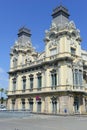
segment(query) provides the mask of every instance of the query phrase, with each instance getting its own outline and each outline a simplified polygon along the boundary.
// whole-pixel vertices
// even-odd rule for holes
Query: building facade
[[[74,22],[69,20],[69,13],[67,9],[61,5],[59,6],[53,10],[52,16],[52,20],[51,25],[49,29],[45,31],[45,36],[44,40],[45,44],[45,49],[46,50],[41,53],[36,52],[31,42],[31,34],[30,30],[24,27],[18,30],[18,39],[15,43],[13,47],[11,48],[10,57],[10,62],[9,79],[8,100],[8,109],[11,110],[29,110],[33,112],[42,113],[49,113],[60,114],[67,113],[69,114],[78,113],[82,114],[87,112],[87,97],[86,99],[87,91],[87,51],[81,49],[81,41],[80,32],[76,27],[74,23]]]

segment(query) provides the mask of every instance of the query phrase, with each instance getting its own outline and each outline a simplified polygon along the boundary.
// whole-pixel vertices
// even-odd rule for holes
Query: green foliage
[[[1,97],[1,103],[2,105],[4,101],[4,97]]]

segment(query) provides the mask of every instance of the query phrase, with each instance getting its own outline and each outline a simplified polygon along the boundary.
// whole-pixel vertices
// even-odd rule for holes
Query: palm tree
[[[1,96],[1,104],[3,103],[2,99],[3,101],[3,96],[2,95],[4,91],[4,88],[0,88]]]
[[[6,95],[7,97],[8,90],[6,89],[5,88],[4,92]]]

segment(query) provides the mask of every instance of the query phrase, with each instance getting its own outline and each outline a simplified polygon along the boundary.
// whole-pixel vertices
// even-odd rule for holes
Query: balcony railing
[[[10,71],[14,71],[18,69],[25,69],[25,68],[33,66],[38,65],[47,61],[54,60],[60,58],[58,59],[65,57],[71,57],[71,54],[68,52],[63,52],[65,53],[60,53],[52,56],[46,57],[42,59],[31,62],[26,62],[26,64],[17,65],[16,67],[10,68]]]
[[[25,64],[17,65],[16,67],[10,68],[10,72],[11,71],[19,69],[22,69],[36,65],[38,65],[45,61],[44,57],[43,59],[32,62],[28,62]]]
[[[41,87],[39,90],[38,88],[26,89],[25,91],[21,90],[16,90],[15,92],[13,91],[8,91],[8,95],[7,93],[8,97],[10,95],[24,95],[28,94],[41,93],[45,93],[56,92],[60,92],[64,91],[62,92],[66,91],[77,92],[85,92],[87,89],[85,89],[85,86],[81,88],[81,87],[76,88],[74,85],[74,87],[69,85],[65,86],[67,85],[57,85],[59,86],[55,86]]]

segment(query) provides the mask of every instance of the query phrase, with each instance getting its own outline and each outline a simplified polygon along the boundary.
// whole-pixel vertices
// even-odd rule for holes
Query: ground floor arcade
[[[39,94],[25,95],[19,96],[17,95],[13,97],[13,96],[8,97],[8,109],[11,110],[28,110],[32,112],[42,113],[46,113],[51,114],[49,113],[57,114],[61,114],[65,113],[69,114],[80,113],[80,114],[85,113],[87,112],[87,103],[86,96],[82,93],[72,93],[65,92],[61,93],[57,93],[43,94]]]

